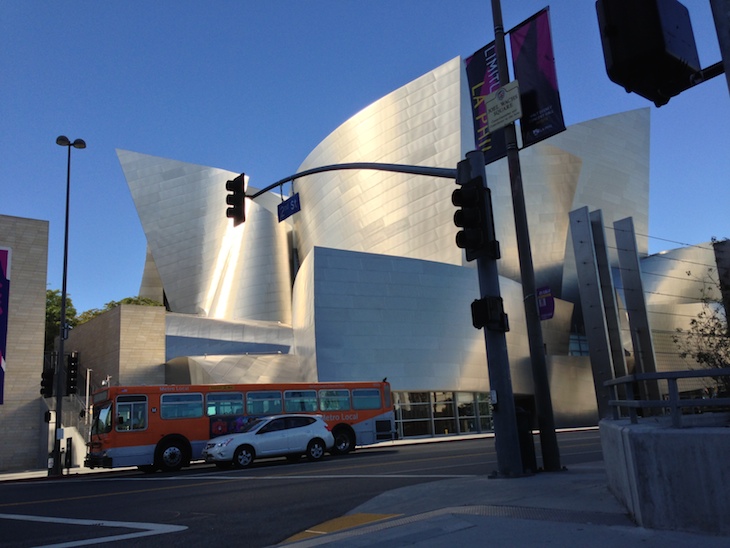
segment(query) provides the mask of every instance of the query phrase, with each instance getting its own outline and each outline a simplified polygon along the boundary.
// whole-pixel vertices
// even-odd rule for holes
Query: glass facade
[[[458,434],[493,432],[493,425],[489,393],[461,392],[394,392],[396,423],[399,438],[440,436]]]

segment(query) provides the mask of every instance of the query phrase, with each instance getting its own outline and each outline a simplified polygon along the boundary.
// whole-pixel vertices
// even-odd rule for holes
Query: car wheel
[[[319,460],[323,457],[326,450],[326,447],[324,443],[321,439],[314,439],[309,442],[307,448],[306,455],[307,459],[311,461],[315,461]]]
[[[236,449],[233,459],[233,465],[237,468],[244,468],[249,466],[254,460],[255,456],[254,451],[252,447],[245,445],[247,446],[242,446]]]
[[[182,467],[185,460],[185,451],[183,443],[177,440],[172,440],[163,444],[160,448],[158,455],[158,465],[160,469],[167,472],[180,470]]]
[[[353,433],[347,427],[339,427],[333,432],[335,440],[335,443],[332,452],[336,454],[346,454],[354,450],[355,442]]]

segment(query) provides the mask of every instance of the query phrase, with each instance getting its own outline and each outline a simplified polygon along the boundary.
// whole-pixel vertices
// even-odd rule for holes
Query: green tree
[[[136,296],[138,297],[128,297],[124,298],[119,301],[111,301],[105,304],[102,309],[91,309],[81,313],[78,317],[78,324],[84,323],[99,315],[120,305],[127,304],[147,306],[163,306],[162,304],[152,299]]]
[[[727,310],[723,303],[720,282],[717,271],[709,268],[707,279],[703,282],[700,294],[701,311],[690,321],[687,329],[677,328],[673,338],[681,358],[707,368],[723,368],[730,367],[730,332],[728,328]],[[730,377],[718,377],[717,381],[718,387],[727,392],[730,391]],[[686,273],[691,277],[691,271]]]
[[[62,300],[61,295],[61,290],[46,290],[46,307],[45,330],[45,336],[44,351],[53,351],[55,339],[60,335],[60,326],[61,304]],[[68,293],[66,299],[66,322],[72,328],[78,324],[77,313]]]

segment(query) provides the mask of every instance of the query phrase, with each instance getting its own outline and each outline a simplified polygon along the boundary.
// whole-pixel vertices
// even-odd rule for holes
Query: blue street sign
[[[296,193],[289,198],[278,205],[278,218],[279,222],[283,221],[295,213],[300,212],[300,202],[299,195],[300,194]]]

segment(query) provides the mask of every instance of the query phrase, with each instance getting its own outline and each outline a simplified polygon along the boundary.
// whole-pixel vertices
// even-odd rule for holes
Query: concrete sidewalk
[[[398,489],[383,494],[347,513],[352,522],[361,515],[368,524],[344,530],[324,524],[294,537],[281,545],[299,548],[318,546],[440,547],[459,546],[519,547],[526,546],[592,547],[641,546],[645,548],[690,547],[717,548],[730,546],[730,537],[646,529],[634,525],[626,510],[608,490],[605,468],[602,462],[570,466],[568,470],[512,479],[462,478],[445,480]]]

